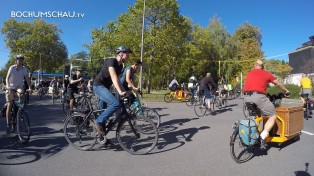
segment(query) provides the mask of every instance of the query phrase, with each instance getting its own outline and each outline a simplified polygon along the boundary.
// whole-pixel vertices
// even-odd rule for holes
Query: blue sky
[[[314,4],[313,0],[237,0],[178,0],[181,15],[187,16],[191,18],[194,24],[198,24],[206,28],[210,20],[213,16],[218,16],[231,35],[237,28],[247,22],[257,27],[261,30],[263,36],[262,41],[263,44],[262,49],[265,53],[265,57],[284,55],[274,58],[288,61],[287,53],[292,52],[303,43],[310,39],[307,37],[314,35],[313,10]],[[3,22],[10,19],[12,13],[29,11],[42,12],[55,11],[77,13],[84,14],[84,17],[76,18],[43,18],[46,22],[58,24],[63,33],[59,35],[68,48],[69,56],[83,50],[88,51],[82,46],[85,44],[90,44],[91,40],[90,38],[92,29],[105,26],[108,21],[116,20],[120,14],[128,11],[128,6],[133,6],[136,0],[2,0],[0,10],[0,29],[3,25]],[[0,33],[0,68],[4,66],[8,59],[9,51],[5,46],[4,36]],[[14,17],[18,21],[32,21],[38,18],[30,18]]]

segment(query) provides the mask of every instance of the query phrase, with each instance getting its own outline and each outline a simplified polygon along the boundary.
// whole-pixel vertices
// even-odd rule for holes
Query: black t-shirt
[[[70,83],[68,87],[69,88],[74,89],[72,90],[78,89],[78,85],[83,82],[85,81],[83,79],[83,81],[75,83],[70,84],[72,83]],[[80,76],[78,76],[75,74],[73,75],[72,76],[72,80],[77,80],[81,78],[81,74]]]
[[[216,92],[218,87],[216,83],[215,82],[212,77],[204,77],[200,82],[200,89],[198,90],[203,90],[207,89],[212,91],[213,92]],[[208,85],[211,85],[212,89],[212,90],[210,88]]]
[[[70,81],[65,79],[64,82],[64,87],[67,88],[68,88]]]
[[[111,67],[115,68],[116,74],[119,75],[120,75],[123,68],[123,67],[122,63],[119,67],[118,61],[114,58],[108,58],[103,65],[101,70],[96,77],[94,81],[94,85],[97,86],[103,85],[104,86],[108,89],[110,89],[111,85],[113,84],[110,76],[109,69],[107,68]]]

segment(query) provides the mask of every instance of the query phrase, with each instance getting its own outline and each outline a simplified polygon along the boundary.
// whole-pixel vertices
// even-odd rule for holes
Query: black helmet
[[[24,57],[21,55],[17,55],[16,58],[16,60],[20,60],[20,59],[24,60]]]
[[[117,46],[116,53],[117,54],[121,53],[119,52],[128,53],[132,53],[131,49],[127,48],[129,47],[123,46],[119,46],[118,48]]]

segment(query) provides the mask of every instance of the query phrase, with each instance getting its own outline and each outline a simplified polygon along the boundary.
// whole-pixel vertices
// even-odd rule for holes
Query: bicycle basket
[[[242,141],[245,145],[251,146],[257,143],[259,135],[257,128],[257,124],[256,124],[255,120],[245,119],[239,121],[239,135]]]

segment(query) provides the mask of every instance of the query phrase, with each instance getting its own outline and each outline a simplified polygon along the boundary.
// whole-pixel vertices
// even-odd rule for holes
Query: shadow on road
[[[0,145],[0,165],[16,165],[25,164],[37,161],[43,157],[47,158],[54,155],[64,149],[68,144],[60,130],[55,130],[50,128],[44,127],[39,127],[37,128],[32,128],[32,135],[28,144],[21,144],[17,142],[17,136],[13,134],[1,138]]]

